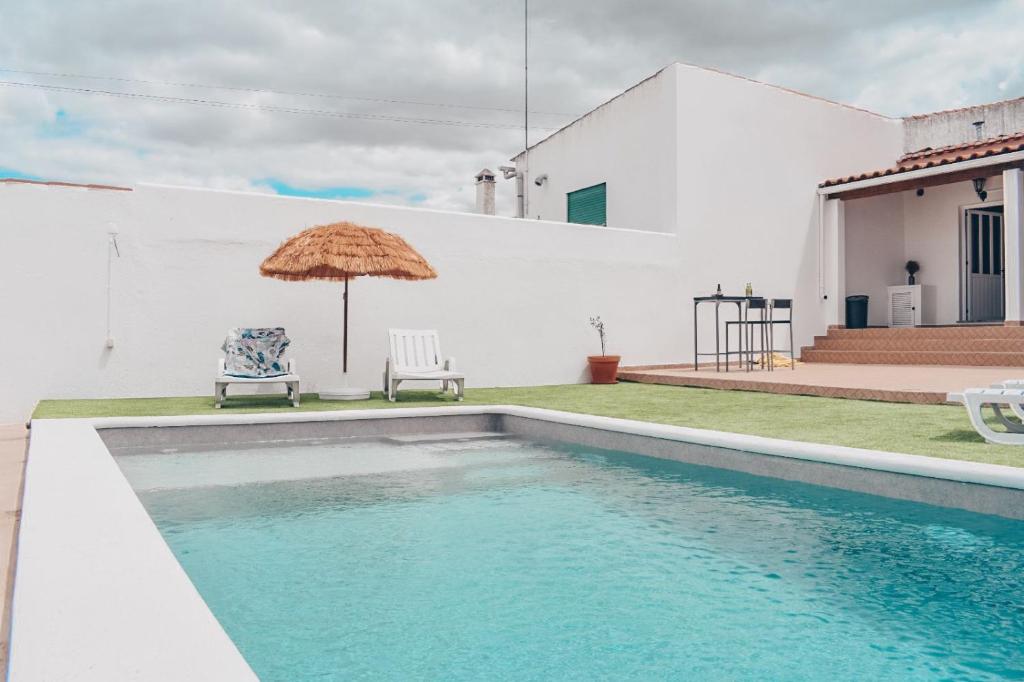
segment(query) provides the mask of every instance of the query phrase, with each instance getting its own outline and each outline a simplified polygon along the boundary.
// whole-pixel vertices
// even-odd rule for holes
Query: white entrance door
[[[965,275],[964,282],[966,289],[965,294],[966,320],[978,322],[1003,320],[1005,315],[1004,302],[1004,262],[1003,215],[1000,207],[965,209],[964,232]]]

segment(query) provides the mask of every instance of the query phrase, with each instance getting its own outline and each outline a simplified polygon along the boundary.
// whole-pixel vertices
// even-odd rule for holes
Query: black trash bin
[[[868,303],[869,297],[866,295],[852,295],[846,297],[846,328],[855,329],[867,328],[867,323]]]

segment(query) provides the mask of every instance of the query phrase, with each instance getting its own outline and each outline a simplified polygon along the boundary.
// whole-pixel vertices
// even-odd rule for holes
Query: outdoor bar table
[[[722,303],[734,303],[737,307],[739,320],[744,320],[745,303],[755,297],[749,296],[709,295],[694,297],[694,371],[699,371],[699,357],[714,355],[716,359],[716,371],[721,371],[720,354],[720,327],[719,308]],[[698,311],[700,303],[715,303],[715,352],[700,353],[698,346]],[[743,338],[742,333],[739,337],[740,351],[740,356],[742,359],[743,343]],[[726,371],[728,371],[729,348],[726,348]]]

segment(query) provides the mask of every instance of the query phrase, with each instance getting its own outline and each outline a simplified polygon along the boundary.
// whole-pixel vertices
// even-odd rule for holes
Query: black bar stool
[[[768,353],[770,369],[774,369],[774,354],[777,350],[782,351],[776,348],[774,340],[775,325],[784,325],[788,327],[790,364],[791,369],[795,369],[795,352],[793,340],[793,303],[792,299],[772,299],[769,314],[769,323],[770,339],[769,344],[771,349]],[[777,319],[776,315],[776,311],[782,311],[786,311],[786,317],[782,319]]]
[[[759,353],[761,357],[761,366],[766,368],[765,355],[771,345],[769,331],[771,319],[769,306],[767,300],[763,298],[749,298],[740,320],[725,322],[725,331],[726,362],[728,365],[730,326],[738,326],[740,345],[738,353],[741,366],[745,364],[746,371],[750,371],[754,363],[754,344],[755,330],[759,331]],[[751,319],[751,311],[757,311],[759,319]],[[747,354],[744,362],[744,350]]]

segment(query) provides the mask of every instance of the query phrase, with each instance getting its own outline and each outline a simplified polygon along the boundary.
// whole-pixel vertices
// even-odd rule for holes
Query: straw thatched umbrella
[[[260,266],[260,275],[290,281],[327,280],[344,282],[343,361],[343,373],[347,374],[348,336],[348,298],[349,279],[361,276],[387,277],[395,279],[414,280],[434,279],[437,274],[430,264],[401,237],[377,228],[363,227],[346,221],[307,229],[283,242]]]

